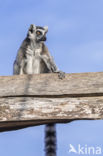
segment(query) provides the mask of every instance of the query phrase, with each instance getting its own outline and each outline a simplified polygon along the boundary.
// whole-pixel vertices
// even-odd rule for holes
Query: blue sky
[[[44,0],[14,0],[4,0],[0,2],[0,17],[1,21],[0,26],[0,75],[12,75],[13,62],[21,43],[25,37],[29,26],[32,23],[36,24],[41,26],[48,25],[49,29],[47,36],[48,39],[46,43],[51,53],[54,57],[57,65],[60,69],[68,73],[87,72],[96,72],[103,71],[103,19],[103,0]],[[74,156],[77,154],[68,154],[69,144],[78,145],[78,144],[92,146],[98,146],[102,147],[102,156],[103,154],[103,143],[102,138],[103,124],[103,120],[99,121],[77,121],[67,124],[62,124],[57,126],[58,138],[58,156],[67,156],[69,155]],[[44,126],[38,126],[21,130],[3,133],[0,133],[0,156],[29,156],[44,156],[43,148],[44,148],[43,140],[44,138]]]

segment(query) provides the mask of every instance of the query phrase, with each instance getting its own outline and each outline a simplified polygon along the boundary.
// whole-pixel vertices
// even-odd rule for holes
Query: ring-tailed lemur
[[[17,54],[16,59],[14,62],[13,69],[13,74],[16,75],[27,74],[31,74],[48,73],[57,72],[59,73],[59,77],[62,78],[64,77],[64,73],[59,71],[53,59],[44,43],[45,40],[46,42],[46,34],[48,31],[48,27],[44,27],[36,26],[32,24],[29,29],[26,37],[21,45],[20,49],[19,49]],[[56,133],[55,124],[47,124],[45,130],[45,150],[46,156],[56,156]]]

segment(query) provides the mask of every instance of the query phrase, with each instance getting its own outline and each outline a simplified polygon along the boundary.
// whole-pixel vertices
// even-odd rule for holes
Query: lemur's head
[[[29,29],[28,32],[27,37],[34,40],[38,42],[42,41],[46,41],[46,34],[48,31],[48,27],[46,26],[44,27],[36,26],[32,24],[31,24]]]

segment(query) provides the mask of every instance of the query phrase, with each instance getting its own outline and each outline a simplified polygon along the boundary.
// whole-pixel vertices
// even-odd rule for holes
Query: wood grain
[[[0,79],[0,97],[11,96],[46,96],[61,96],[66,95],[71,97],[76,96],[86,96],[87,93],[87,96],[103,95],[103,72],[99,72],[97,73],[84,73],[70,74],[66,74],[66,75],[65,79],[62,80],[58,78],[58,74],[52,74],[28,75],[9,76],[1,76]]]
[[[80,120],[89,119],[87,120],[103,119],[103,75],[102,71],[97,73],[86,73],[70,74],[66,74],[66,77],[62,80],[58,78],[58,74],[45,74],[35,75],[1,76],[0,79],[0,131],[5,131],[18,129],[26,127],[31,126],[39,125],[49,123],[62,123],[69,122],[75,120]]]
[[[0,129],[5,130],[6,127],[4,123],[8,122],[7,126],[11,127],[13,126],[19,128],[17,127],[24,126],[29,126],[36,125],[53,122],[64,122],[73,120],[94,119],[103,119],[103,96],[99,96],[95,97],[89,97],[69,98],[45,98],[25,97],[26,98],[18,97],[13,98],[15,97],[0,98]],[[20,126],[18,123],[17,125],[17,121],[19,123],[20,121]],[[23,123],[24,121],[24,125]],[[22,126],[21,124],[22,122]]]

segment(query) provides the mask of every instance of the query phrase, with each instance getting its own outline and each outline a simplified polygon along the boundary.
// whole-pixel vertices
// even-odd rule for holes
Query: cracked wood
[[[45,98],[25,97],[15,97],[0,98],[0,131],[4,131],[8,128],[11,127],[10,130],[31,126],[36,125],[44,124],[52,122],[64,122],[73,120],[94,119],[103,119],[103,96],[99,96],[97,97],[89,97],[69,98]],[[5,123],[8,122],[7,124]]]
[[[35,75],[1,76],[0,79],[0,131],[5,131],[18,129],[30,126],[39,125],[49,123],[63,123],[75,120],[82,119],[103,119],[103,72],[97,73],[86,73],[70,74],[66,74],[65,79],[61,80],[58,78],[58,74],[45,74]]]

